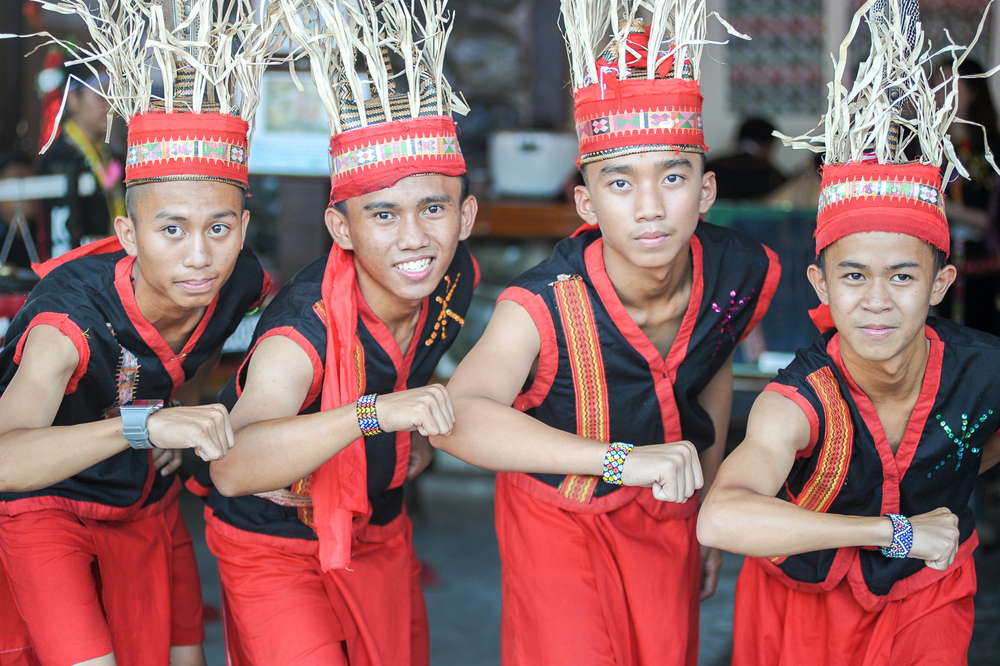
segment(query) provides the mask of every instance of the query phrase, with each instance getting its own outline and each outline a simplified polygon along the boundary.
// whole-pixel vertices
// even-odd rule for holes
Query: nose
[[[656,221],[664,219],[666,213],[665,209],[659,188],[652,184],[644,183],[640,183],[636,189],[634,216],[636,222],[643,222]]]
[[[398,225],[397,246],[400,250],[419,250],[429,245],[429,236],[423,220],[416,214],[403,214]]]
[[[862,306],[868,311],[877,314],[890,310],[893,306],[887,285],[884,279],[874,279],[870,281],[869,286],[864,295]]]
[[[208,267],[212,264],[212,258],[207,241],[202,234],[194,233],[189,236],[189,241],[186,245],[186,251],[184,259],[184,266],[187,268],[198,270]]]

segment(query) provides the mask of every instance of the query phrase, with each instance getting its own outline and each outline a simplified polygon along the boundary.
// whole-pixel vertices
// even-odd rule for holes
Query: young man
[[[827,149],[816,235],[817,264],[807,270],[826,316],[815,318],[827,332],[797,356],[757,400],[751,412],[746,439],[725,462],[704,505],[697,532],[703,543],[747,555],[736,590],[734,664],[901,665],[966,663],[973,622],[976,575],[972,554],[977,544],[969,498],[977,475],[1000,458],[1000,339],[928,315],[956,278],[955,268],[945,263],[949,247],[940,166],[930,161],[906,163],[901,151],[884,141],[884,123],[863,124],[858,116],[890,118],[899,111],[877,93],[866,90],[856,100],[832,99],[827,122],[851,133]],[[921,120],[920,154],[938,155],[955,110],[949,107]],[[917,108],[935,99],[923,70],[910,74]],[[881,91],[883,62],[895,65],[891,48],[876,61],[873,91]],[[872,72],[871,59],[859,71],[859,80]]]
[[[498,470],[496,512],[503,576],[502,650],[504,664],[568,665],[573,664],[696,664],[699,600],[713,593],[721,563],[716,552],[704,567],[694,532],[701,481],[711,482],[725,443],[732,393],[732,357],[736,345],[765,314],[781,273],[775,254],[747,236],[698,222],[716,198],[714,174],[704,172],[699,89],[695,62],[669,58],[647,78],[645,45],[651,32],[638,20],[628,30],[628,43],[594,44],[583,53],[573,47],[587,39],[571,11],[587,10],[583,2],[565,2],[562,7],[576,75],[576,117],[585,185],[576,189],[577,209],[587,223],[575,237],[559,244],[552,258],[516,279],[501,297],[485,334],[459,366],[448,387],[455,405],[456,423],[452,436],[432,438],[434,445],[474,464]],[[629,53],[628,68],[619,68],[615,53]],[[586,78],[583,72],[600,72],[602,79]]]
[[[332,197],[324,219],[334,243],[332,251],[298,273],[266,309],[258,325],[246,361],[223,397],[231,406],[236,445],[226,459],[212,463],[206,538],[219,563],[229,661],[237,665],[426,665],[430,659],[427,618],[401,485],[424,469],[432,456],[427,436],[450,431],[455,417],[445,389],[427,385],[435,367],[460,330],[478,277],[478,268],[461,240],[469,237],[478,206],[471,196],[451,112],[465,109],[428,60],[447,36],[447,18],[429,9],[427,37],[418,51],[401,50],[409,89],[424,92],[415,110],[386,70],[373,73],[370,100],[357,88],[349,100],[328,95],[331,127]],[[335,49],[330,33],[355,36],[368,64],[384,67],[380,43],[408,42],[409,3],[395,0],[379,7],[365,1],[357,8],[320,3],[331,23],[312,23],[288,15],[292,38],[313,57],[313,77],[321,90],[359,86],[350,49],[332,72],[321,65]]]
[[[128,121],[129,158],[126,172],[128,216],[115,218],[117,236],[76,249],[37,268],[42,279],[8,329],[0,363],[0,557],[5,573],[0,575],[0,664],[204,665],[202,603],[194,550],[177,505],[179,457],[158,452],[192,448],[206,461],[223,457],[234,442],[227,412],[221,405],[159,409],[204,379],[225,339],[262,297],[269,282],[253,254],[242,248],[249,213],[244,208],[248,122],[243,117],[216,113],[166,113],[150,110],[129,114],[129,108],[115,107]],[[129,87],[144,71],[110,71],[118,90],[129,90],[131,104],[145,93]],[[230,25],[209,26],[210,38]],[[249,17],[233,16],[246,29]],[[104,17],[115,25],[121,14]]]

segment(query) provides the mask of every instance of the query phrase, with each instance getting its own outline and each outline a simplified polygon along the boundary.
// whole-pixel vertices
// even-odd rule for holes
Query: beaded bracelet
[[[886,514],[892,523],[893,529],[893,538],[891,547],[881,547],[880,550],[885,557],[892,558],[906,558],[913,544],[913,530],[910,522],[905,516],[897,514]]]
[[[368,394],[358,398],[356,407],[359,426],[364,436],[370,436],[379,434],[383,431],[380,430],[375,406],[377,394]]]
[[[630,451],[634,448],[633,444],[621,442],[611,443],[605,454],[604,463],[603,482],[615,485],[622,485],[622,473],[625,460]]]

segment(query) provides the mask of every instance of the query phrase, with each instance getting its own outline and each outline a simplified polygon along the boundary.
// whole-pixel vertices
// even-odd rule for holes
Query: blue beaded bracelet
[[[913,530],[910,522],[905,516],[898,514],[886,514],[892,523],[893,529],[893,538],[891,547],[881,547],[880,550],[885,557],[901,559],[907,557],[913,543]]]
[[[377,394],[371,394],[358,397],[356,408],[359,426],[364,436],[369,436],[381,434],[375,406]]]
[[[625,460],[629,452],[634,448],[633,444],[621,442],[611,443],[605,454],[604,463],[603,482],[615,485],[623,485],[621,478]]]

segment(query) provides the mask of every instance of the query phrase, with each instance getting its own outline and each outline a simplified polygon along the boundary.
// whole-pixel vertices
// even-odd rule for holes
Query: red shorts
[[[50,666],[70,665],[114,652],[118,666],[168,666],[170,646],[197,645],[204,640],[200,583],[191,539],[175,499],[161,513],[136,521],[102,521],[80,518],[67,511],[48,509],[11,516],[0,516],[0,556],[14,609],[2,607],[6,595],[0,590],[0,605],[5,621],[27,628],[32,642],[20,645],[29,634],[14,631],[10,642],[7,631],[0,645],[10,652],[0,652],[0,666],[35,663],[32,658]]]
[[[514,666],[600,666],[681,665],[694,666],[697,662],[700,578],[700,548],[695,535],[697,505],[670,505],[656,501],[648,489],[619,508],[603,513],[576,513],[558,507],[512,484],[513,475],[497,474],[496,525],[502,562],[502,664]],[[686,506],[687,518],[664,518]]]
[[[429,662],[429,639],[426,610],[419,578],[420,566],[411,543],[412,526],[405,513],[385,527],[367,526],[356,530],[354,547],[348,568],[323,573],[318,560],[318,542],[274,537],[246,532],[219,520],[206,508],[206,540],[218,560],[229,666],[266,666],[290,664],[308,666],[426,666]]]
[[[793,590],[767,572],[752,558],[746,558],[736,586],[733,666],[796,666],[807,663],[814,666],[958,666],[966,664],[973,627],[976,576],[974,560],[970,557],[937,582],[896,601],[890,601],[880,611],[865,611],[856,600],[846,579],[831,591],[817,593]]]

